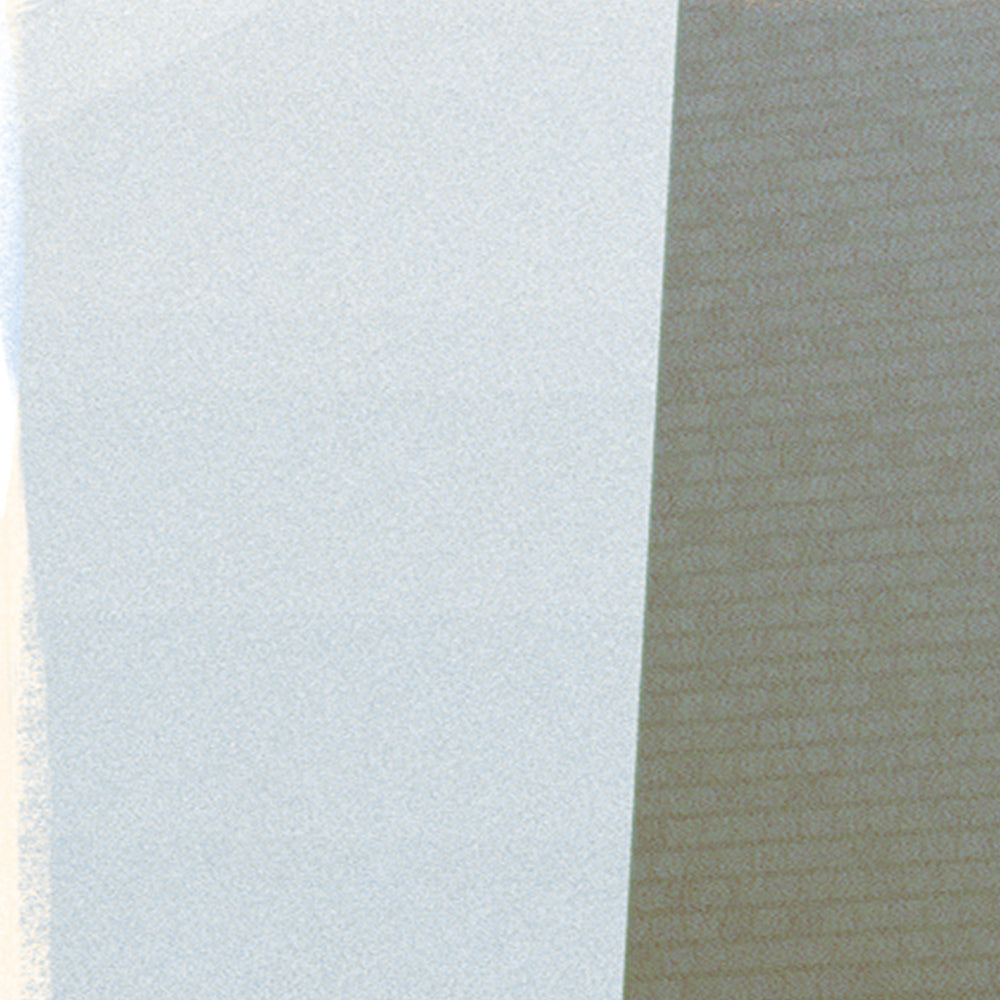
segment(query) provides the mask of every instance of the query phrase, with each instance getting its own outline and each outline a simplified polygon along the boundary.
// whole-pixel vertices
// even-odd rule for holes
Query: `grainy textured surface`
[[[57,0],[25,17],[25,322],[22,408],[26,505],[46,679],[52,786],[52,983],[55,1000],[587,1000],[620,992],[662,241],[668,60],[663,3],[503,5],[470,0],[364,3]]]
[[[680,5],[676,90],[625,995],[630,1000],[801,1000],[994,997],[1000,987],[1000,784],[1000,580],[1000,343],[1000,166],[1000,19],[991,3],[691,2]]]

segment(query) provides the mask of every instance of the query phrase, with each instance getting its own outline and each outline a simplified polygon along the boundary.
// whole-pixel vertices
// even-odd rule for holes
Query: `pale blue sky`
[[[415,2],[284,6],[251,3],[126,5],[118,0],[52,0],[29,16],[24,33],[27,197],[24,409],[29,517],[50,683],[54,783],[53,890],[55,998],[342,996],[351,1000],[577,1000],[618,997],[621,986],[672,79],[673,4]]]

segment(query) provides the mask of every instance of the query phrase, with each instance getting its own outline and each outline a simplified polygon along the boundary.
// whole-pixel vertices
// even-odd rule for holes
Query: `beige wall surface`
[[[1000,343],[1000,164],[1000,20],[994,5],[978,3],[722,3],[691,0],[680,7],[673,143],[625,993],[628,1000],[801,1000],[996,997],[1000,988],[1000,727]]]

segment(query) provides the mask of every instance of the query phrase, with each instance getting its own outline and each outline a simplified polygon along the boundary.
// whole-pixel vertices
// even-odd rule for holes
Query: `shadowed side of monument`
[[[871,1000],[994,997],[1000,980],[999,853],[1000,670],[1000,346],[995,335],[1000,318],[1000,18],[988,3],[806,1],[758,4],[681,0],[673,136],[625,982],[626,1000]]]

